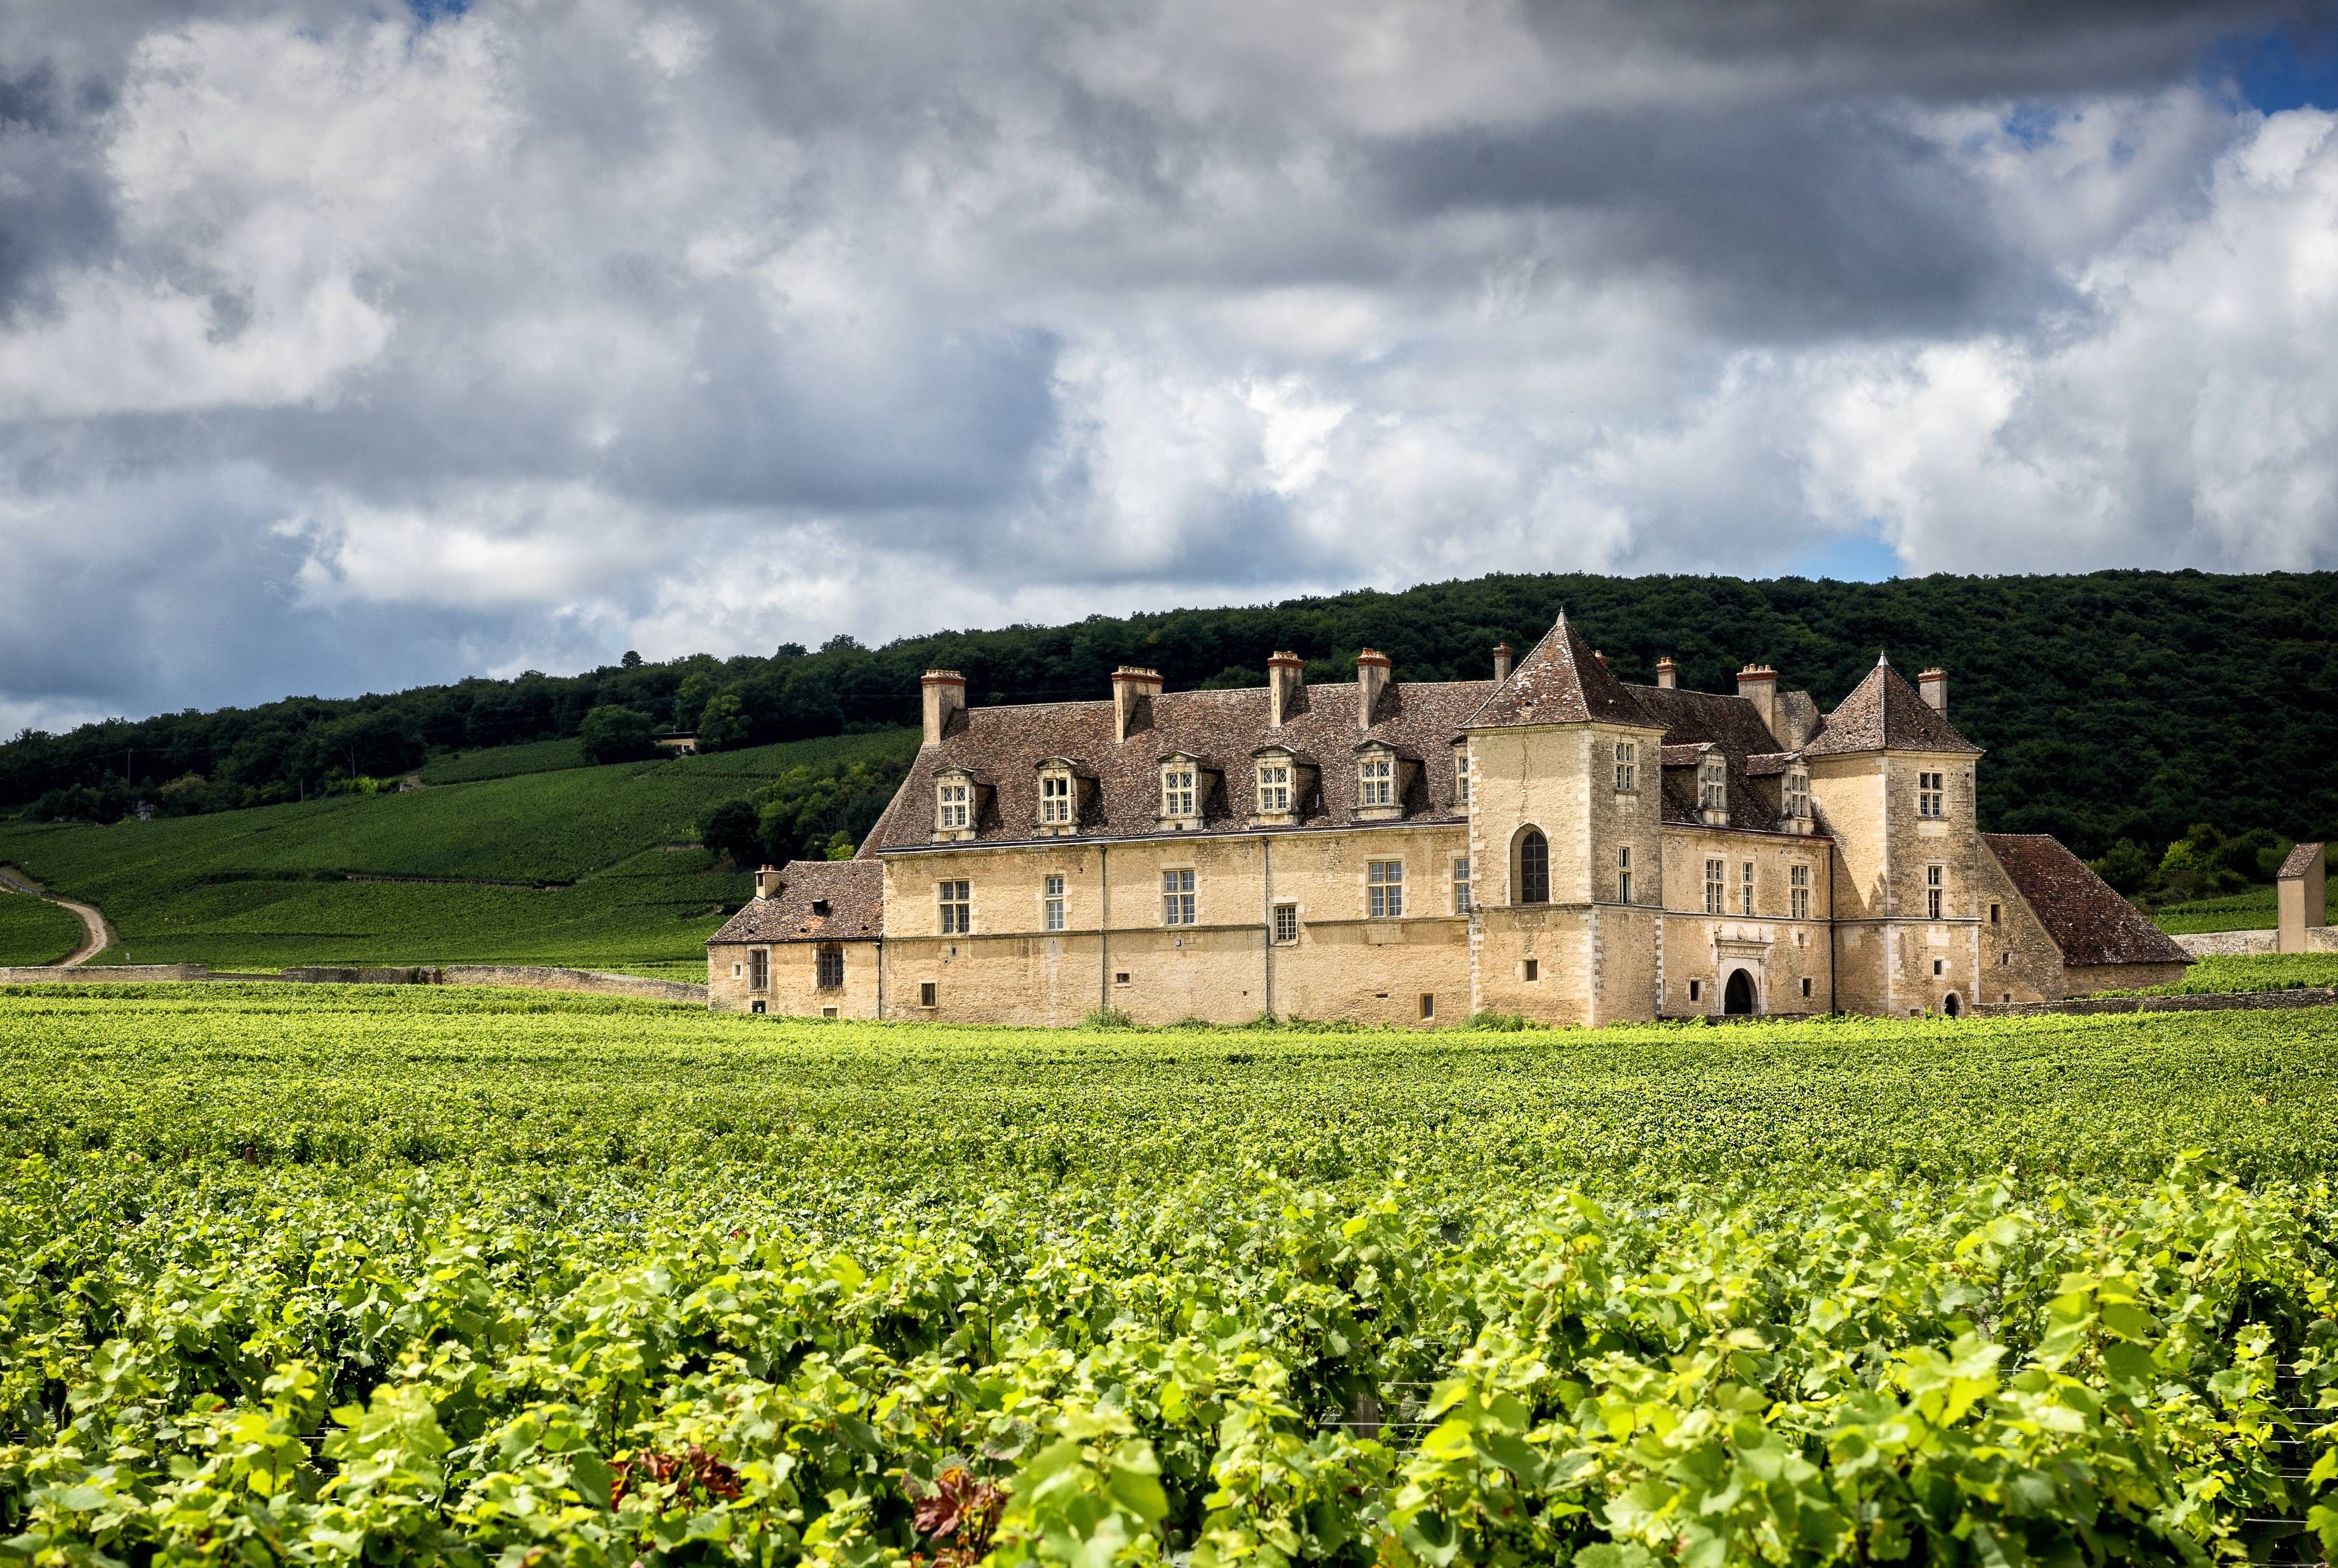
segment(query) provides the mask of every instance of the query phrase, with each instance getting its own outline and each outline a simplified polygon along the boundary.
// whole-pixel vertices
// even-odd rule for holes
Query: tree
[[[642,655],[636,651],[629,650],[622,654],[621,668],[629,670],[639,668],[643,662]]]
[[[753,804],[742,798],[723,802],[712,809],[699,826],[700,842],[709,850],[727,858],[743,869],[761,864],[763,855],[759,812]]]
[[[749,742],[750,722],[743,696],[735,685],[717,694],[707,702],[697,727],[697,747],[702,751],[717,751],[736,749]]]
[[[583,719],[578,733],[584,754],[590,762],[602,763],[623,761],[655,755],[657,749],[653,739],[656,725],[648,715],[624,706],[604,705],[593,708]]]

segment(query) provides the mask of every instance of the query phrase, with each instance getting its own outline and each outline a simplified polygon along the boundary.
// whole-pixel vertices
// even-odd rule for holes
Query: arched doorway
[[[1521,904],[1542,904],[1549,902],[1549,863],[1547,838],[1537,828],[1528,827],[1521,832],[1517,841],[1517,873],[1515,902]]]
[[[1951,1019],[1958,1018],[1960,1014],[1960,1001],[1955,994],[1951,993],[1945,997],[1943,1010],[1946,1016]]]
[[[1748,1015],[1756,1012],[1754,986],[1748,972],[1741,968],[1731,974],[1724,989],[1724,1013],[1730,1015]]]

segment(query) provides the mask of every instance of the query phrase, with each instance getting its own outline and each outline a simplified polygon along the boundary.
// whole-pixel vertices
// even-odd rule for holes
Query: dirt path
[[[93,906],[54,896],[11,867],[0,867],[0,883],[17,892],[43,898],[72,912],[81,920],[84,932],[84,944],[71,955],[55,966],[74,966],[84,965],[113,943],[113,935],[101,913]]]

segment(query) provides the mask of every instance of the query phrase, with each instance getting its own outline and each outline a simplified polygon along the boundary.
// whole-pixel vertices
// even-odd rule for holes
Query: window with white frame
[[[1052,932],[1065,930],[1066,926],[1066,877],[1061,875],[1047,875],[1043,881],[1043,914],[1045,929]]]
[[[1272,914],[1272,939],[1278,944],[1296,943],[1298,936],[1298,916],[1296,905],[1285,903],[1274,905]]]
[[[1940,818],[1944,817],[1944,775],[1940,772],[1919,771],[1919,814],[1920,818]]]
[[[1189,926],[1196,924],[1195,874],[1192,869],[1173,869],[1163,872],[1164,925],[1171,926]]]
[[[1168,818],[1194,818],[1197,814],[1196,768],[1189,761],[1174,761],[1164,765],[1162,770],[1162,817]]]
[[[1786,815],[1789,818],[1809,818],[1812,815],[1809,771],[1806,768],[1797,765],[1789,767],[1785,773],[1784,787]]]
[[[1471,778],[1469,750],[1465,747],[1455,749],[1455,800],[1458,807],[1466,807],[1470,804]]]
[[[1754,913],[1754,897],[1755,866],[1754,862],[1744,862],[1741,866],[1740,894],[1740,914],[1751,917]]]
[[[1288,759],[1277,757],[1259,760],[1256,770],[1257,810],[1262,814],[1285,814],[1292,809],[1292,768]]]
[[[1930,865],[1926,867],[1925,885],[1926,888],[1927,917],[1933,920],[1943,918],[1945,868],[1939,865]]]
[[[1359,806],[1368,808],[1394,806],[1395,758],[1384,753],[1367,754],[1359,763]]]
[[[1456,915],[1465,915],[1470,912],[1472,904],[1470,862],[1467,858],[1455,858],[1452,864],[1453,889],[1453,910]]]
[[[1720,915],[1725,913],[1726,880],[1726,868],[1724,861],[1719,858],[1707,858],[1704,862],[1704,912],[1710,915]]]
[[[1617,896],[1619,903],[1628,906],[1634,902],[1635,878],[1632,847],[1618,846],[1616,856],[1617,863]]]
[[[1618,740],[1614,743],[1613,752],[1614,772],[1614,789],[1619,792],[1632,792],[1636,790],[1636,742],[1629,740]]]
[[[1368,863],[1368,913],[1370,918],[1393,918],[1403,915],[1403,868],[1401,860],[1374,860]]]
[[[1040,776],[1039,819],[1042,825],[1067,825],[1073,821],[1074,807],[1074,780],[1068,773],[1049,770]]]
[[[1806,920],[1810,917],[1811,899],[1811,867],[1807,865],[1799,864],[1790,867],[1790,917],[1796,920]]]
[[[970,827],[972,785],[962,779],[945,779],[937,784],[937,828],[943,830],[959,830]]]
[[[938,929],[942,936],[970,934],[970,883],[965,880],[951,880],[938,883]]]
[[[1724,811],[1727,808],[1726,762],[1720,755],[1709,755],[1700,763],[1698,776],[1700,810]]]

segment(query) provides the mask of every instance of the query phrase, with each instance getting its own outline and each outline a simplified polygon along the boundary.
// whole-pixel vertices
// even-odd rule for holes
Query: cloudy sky
[[[2185,565],[2242,570],[2338,567],[2338,63],[2323,7],[2177,0],[15,0],[0,10],[0,728],[539,668],[965,626],[1529,569],[1836,574]]]

